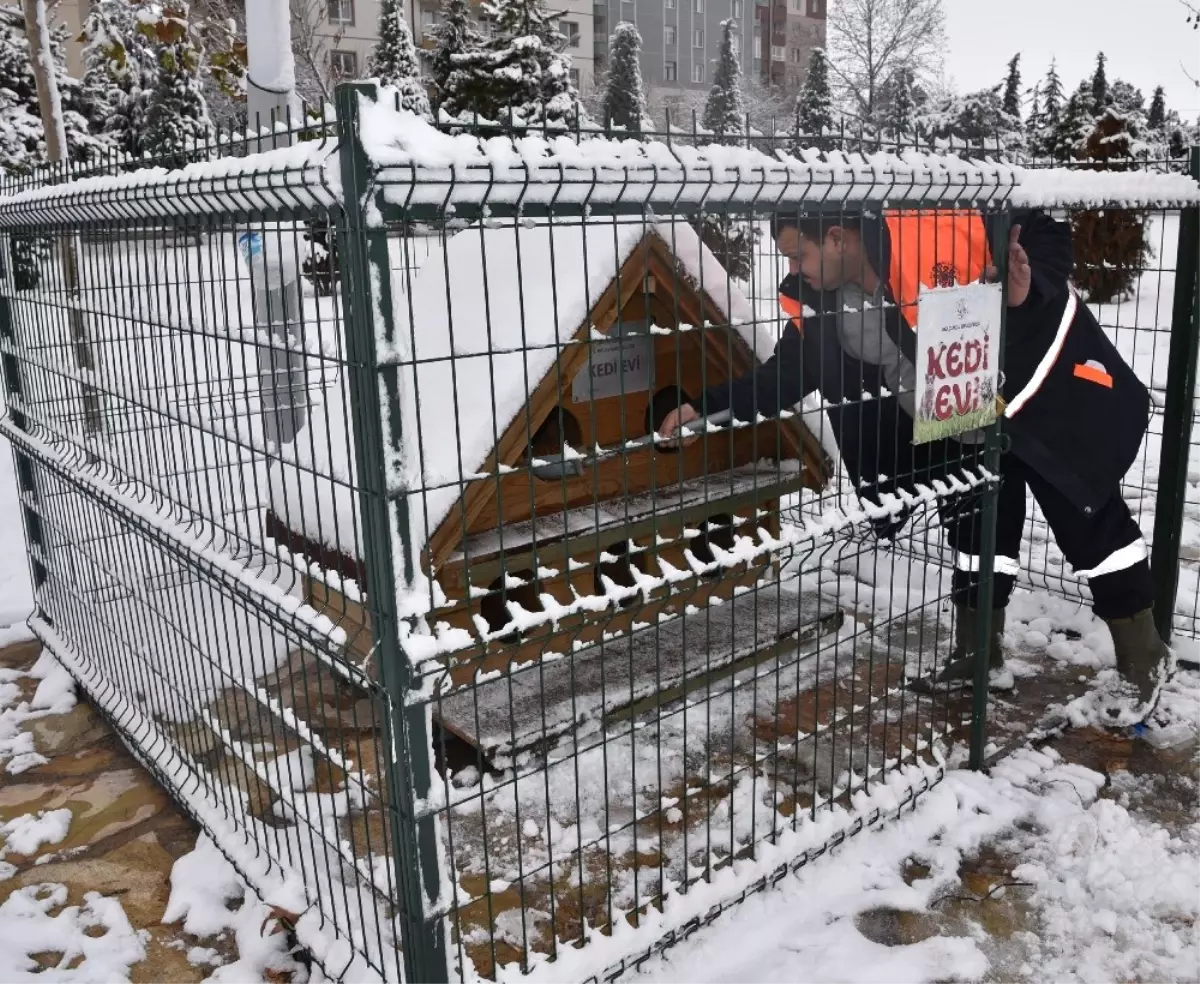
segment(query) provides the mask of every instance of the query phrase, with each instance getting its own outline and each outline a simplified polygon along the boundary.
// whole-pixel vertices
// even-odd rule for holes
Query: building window
[[[743,17],[744,7],[743,0],[731,0],[731,16],[738,18]]]
[[[354,0],[328,0],[328,15],[330,23],[344,25],[354,25]]]
[[[571,48],[580,48],[580,41],[579,26],[578,22],[568,21],[560,21],[560,31],[567,39],[567,46]]]
[[[664,31],[665,44],[671,46],[675,45],[677,37],[676,27],[671,25],[666,25]]]
[[[791,8],[794,13],[803,14],[805,13],[806,4],[806,0],[791,0]]]
[[[820,11],[819,0],[808,0],[808,15],[815,17],[820,16]]]
[[[756,35],[753,40],[753,55],[756,60],[761,60],[762,54],[762,36]]]
[[[698,83],[704,81],[704,69],[702,64],[693,64],[692,69],[692,82]]]
[[[579,88],[580,80],[580,71],[576,68],[572,68],[569,70],[570,82],[573,87],[577,89]]]
[[[692,42],[694,48],[704,48],[704,30],[694,30]]]
[[[704,0],[693,0],[694,6],[693,8],[695,13],[704,13]]]
[[[675,9],[676,5],[676,0],[664,0],[665,5],[665,9],[671,10]]]
[[[436,11],[430,10],[422,10],[421,15],[421,26],[422,34],[426,36],[432,35],[437,22],[437,15]]]
[[[677,63],[674,61],[668,61],[664,63],[664,81],[677,81]]]
[[[786,47],[779,45],[771,45],[771,59],[775,61],[784,61],[786,58]]]
[[[331,72],[338,79],[356,79],[358,75],[358,66],[357,53],[353,51],[336,50],[331,53]]]
[[[802,61],[803,53],[802,49],[798,48],[791,48],[791,59],[793,63],[799,63]]]

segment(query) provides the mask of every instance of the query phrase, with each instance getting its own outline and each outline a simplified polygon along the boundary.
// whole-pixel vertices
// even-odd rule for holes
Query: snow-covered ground
[[[917,980],[977,979],[986,974],[1030,980],[1095,979],[1190,980],[1199,976],[1200,825],[1174,835],[1118,798],[1098,797],[1104,777],[1046,754],[1022,750],[985,776],[955,771],[923,798],[917,810],[885,828],[852,839],[834,855],[812,863],[778,889],[750,900],[643,971],[654,980]],[[884,908],[918,914],[933,912],[956,885],[960,863],[987,842],[1023,860],[1017,873],[1040,930],[1000,953],[984,928],[890,947],[874,942],[860,930],[864,914]],[[137,934],[126,930],[119,899],[92,898],[65,921],[48,915],[57,897],[52,889],[40,897],[15,892],[0,908],[0,940],[53,932],[86,939],[88,926],[105,925],[114,949],[78,942],[91,979],[120,979],[136,958]],[[1015,603],[1009,640],[1015,647],[1049,645],[1052,659],[1103,668],[1113,660],[1100,631],[1087,614],[1046,596],[1024,594]],[[20,623],[32,607],[10,451],[0,446],[0,643],[26,635]],[[639,763],[633,737],[608,742],[594,754],[624,760],[631,774],[614,778],[607,765],[564,793],[569,800],[582,793],[591,815],[600,809],[586,782],[600,777],[606,797],[629,787],[623,805],[637,809],[642,798],[660,802],[677,776],[651,756]],[[1163,306],[1151,301],[1170,286],[1145,280],[1138,301],[1099,314],[1140,369],[1157,384],[1165,367],[1165,334],[1124,330],[1162,324]],[[919,605],[926,596],[923,562],[890,555],[872,571],[860,573],[856,556],[839,561],[843,573],[857,575],[855,604],[871,611],[884,600],[900,610]],[[220,904],[235,878],[204,841],[183,871],[167,914],[203,921],[223,918]],[[515,800],[510,819],[537,826],[536,837],[549,851],[557,822],[535,776],[494,795]],[[51,708],[60,696],[49,685],[45,705],[22,705],[0,680],[0,740],[0,768],[21,764],[21,754],[37,755],[13,733],[6,752],[4,727]],[[4,843],[52,847],[64,818],[30,815],[0,827]],[[223,967],[220,979],[252,979],[265,965],[254,957],[254,927],[248,922],[224,927],[237,934],[246,963],[235,971]],[[1200,709],[1195,680],[1178,682],[1172,698],[1173,723],[1190,727]],[[1028,559],[1057,573],[1062,563],[1034,521],[1027,544]],[[1155,485],[1159,449],[1152,434],[1130,489]],[[1185,546],[1200,548],[1200,496],[1191,500]],[[29,951],[23,944],[0,947],[0,979]],[[910,884],[902,875],[910,858],[918,860],[929,872]],[[186,502],[192,489],[189,475],[167,479]],[[1152,522],[1151,499],[1142,496],[1142,519]],[[1169,260],[1169,229],[1163,229],[1159,249]],[[240,508],[229,512],[229,529],[239,531]],[[1127,796],[1136,798],[1140,778],[1130,776]],[[1017,660],[1017,672],[1036,673],[1034,664]],[[774,283],[761,292],[774,305]],[[774,815],[762,810],[758,822],[771,823]],[[891,574],[886,582],[878,581],[880,565]],[[731,717],[747,709],[730,703]],[[657,766],[657,780],[644,785]]]

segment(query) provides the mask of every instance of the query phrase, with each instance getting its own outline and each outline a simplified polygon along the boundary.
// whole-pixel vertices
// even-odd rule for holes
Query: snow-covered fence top
[[[653,210],[666,215],[700,205],[762,211],[783,207],[819,208],[870,202],[896,206],[1177,207],[1200,202],[1200,184],[1185,175],[1026,168],[990,161],[921,152],[862,154],[803,152],[800,157],[773,156],[753,148],[612,138],[597,134],[534,132],[511,137],[444,132],[414,114],[394,109],[389,100],[360,99],[360,135],[385,201],[397,207],[454,211],[461,206],[610,211]],[[340,164],[335,141],[326,139],[253,155],[191,164],[179,169],[148,168],[123,175],[88,178],[0,197],[0,228],[39,223],[84,223],[218,214],[320,210],[341,201]],[[379,211],[369,206],[368,216],[380,220]]]
[[[81,224],[133,219],[166,219],[200,215],[290,211],[306,212],[326,208],[341,201],[336,141],[326,139],[255,154],[194,163],[178,169],[148,168],[118,175],[85,178],[0,197],[0,228],[43,223]]]
[[[389,202],[397,205],[476,206],[586,205],[590,207],[647,207],[666,212],[697,204],[764,210],[776,207],[868,202],[923,206],[956,205],[1176,207],[1200,201],[1200,186],[1188,176],[1036,168],[919,152],[863,154],[804,152],[801,157],[777,157],[752,148],[711,144],[699,147],[656,140],[617,139],[596,135],[579,139],[575,133],[537,132],[514,138],[445,133],[412,114],[394,110],[391,99],[361,99],[361,138]]]

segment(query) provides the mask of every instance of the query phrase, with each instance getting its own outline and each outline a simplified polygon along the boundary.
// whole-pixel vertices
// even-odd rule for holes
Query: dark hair
[[[803,211],[784,211],[775,213],[771,218],[772,235],[776,240],[784,228],[796,228],[801,235],[813,242],[820,244],[829,230],[835,227],[853,230],[861,230],[861,216],[835,213],[807,213]]]

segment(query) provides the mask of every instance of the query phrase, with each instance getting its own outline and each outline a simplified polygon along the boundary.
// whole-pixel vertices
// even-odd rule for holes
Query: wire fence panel
[[[928,685],[962,649],[955,607],[991,608],[1001,447],[994,392],[957,394],[982,412],[978,431],[914,443],[915,428],[937,431],[951,389],[924,402],[910,335],[923,289],[1000,278],[1015,194],[1055,204],[1055,177],[951,157],[842,155],[781,160],[758,137],[742,146],[537,132],[513,142],[496,134],[437,131],[399,113],[373,86],[341,87],[336,122],[267,154],[22,189],[0,201],[0,345],[9,411],[0,428],[13,442],[38,603],[33,628],[331,977],[461,981],[539,971],[558,979],[611,979],[864,828],[913,805],[951,762],[982,760],[986,695]],[[920,269],[903,292],[868,289],[804,243],[850,229],[879,270],[917,224],[937,234],[913,240],[890,270]],[[1100,177],[1091,192],[1136,201],[1145,188],[1121,175]],[[944,541],[971,559],[970,578],[944,556]],[[1188,190],[1164,174],[1162,198]]]

